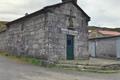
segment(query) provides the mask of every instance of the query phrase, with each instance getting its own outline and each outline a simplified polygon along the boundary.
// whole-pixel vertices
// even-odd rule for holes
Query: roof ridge
[[[41,9],[32,13],[27,15],[28,16],[24,16],[12,21],[7,23],[7,25],[8,25],[12,23],[20,20],[28,17],[39,13],[43,13],[47,11],[48,8],[56,7],[57,6],[68,3],[70,2],[74,5],[85,14],[85,17],[86,15],[89,19],[90,21],[90,17],[77,5],[79,4],[74,3],[71,1],[66,1],[68,2],[64,2],[51,5],[44,7]]]

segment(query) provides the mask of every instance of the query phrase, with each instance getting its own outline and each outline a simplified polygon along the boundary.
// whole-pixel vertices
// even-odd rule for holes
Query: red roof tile
[[[102,30],[98,30],[98,32],[104,35],[116,36],[120,35],[120,32],[114,31],[110,31]]]

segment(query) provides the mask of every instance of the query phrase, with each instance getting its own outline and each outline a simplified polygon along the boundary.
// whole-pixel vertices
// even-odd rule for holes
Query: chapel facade
[[[8,29],[4,32],[5,33],[0,34],[0,36],[4,34],[6,36],[4,37],[6,42],[4,44],[5,45],[3,49],[4,49],[11,53],[11,54],[20,55],[32,56],[38,58],[45,58],[48,60],[76,60],[80,59],[89,58],[88,47],[88,29],[87,31],[88,24],[89,20],[90,22],[90,17],[78,6],[77,1],[78,0],[62,0],[62,3],[60,3],[53,5],[45,7],[42,9],[38,11],[31,14],[29,14],[23,17],[8,23],[7,26]],[[4,43],[0,43],[1,44],[3,44]]]

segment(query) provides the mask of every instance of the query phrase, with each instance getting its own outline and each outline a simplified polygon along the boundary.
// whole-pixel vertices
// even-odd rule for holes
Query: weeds
[[[24,56],[20,56],[10,55],[9,53],[5,52],[0,52],[1,57],[2,56],[5,56],[16,61],[20,62],[27,63],[35,65],[41,65],[41,60],[33,57]]]
[[[120,71],[119,69],[118,71],[118,67],[116,70],[116,66],[119,67],[118,65],[113,65],[115,66],[111,65],[113,66],[102,66],[104,67],[90,65],[86,64],[88,65],[85,64],[80,66],[82,67],[77,66],[81,64],[76,63],[76,65],[72,65],[66,64],[68,65],[63,64],[65,65],[61,64],[57,64],[57,66],[55,63],[51,63],[46,60],[44,60],[32,57],[28,56],[20,56],[10,55],[9,53],[5,52],[0,52],[1,57],[2,56],[5,56],[18,62],[26,63],[36,65],[45,67],[50,68],[59,68],[67,70],[71,70],[83,72],[87,72],[102,73],[115,73]]]

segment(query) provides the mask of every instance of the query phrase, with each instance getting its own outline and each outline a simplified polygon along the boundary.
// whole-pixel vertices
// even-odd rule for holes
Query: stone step
[[[79,65],[95,65],[99,66],[100,65],[101,66],[115,64],[120,64],[120,61],[118,60],[102,59],[92,58],[91,58],[88,60],[61,60],[60,59],[59,64],[66,64]]]

